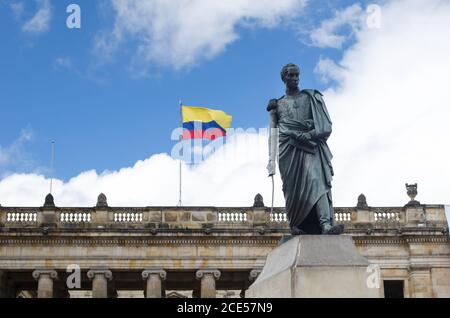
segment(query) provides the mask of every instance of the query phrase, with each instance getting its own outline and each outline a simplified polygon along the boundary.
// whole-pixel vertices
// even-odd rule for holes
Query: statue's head
[[[286,84],[287,88],[292,89],[293,89],[297,88],[299,84],[300,70],[298,66],[292,63],[290,63],[282,67],[281,73],[281,77],[282,81]]]

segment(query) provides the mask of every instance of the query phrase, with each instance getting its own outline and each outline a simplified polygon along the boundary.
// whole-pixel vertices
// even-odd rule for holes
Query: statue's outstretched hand
[[[267,166],[267,170],[268,170],[269,177],[275,175],[276,171],[275,173],[276,167],[275,162],[271,160],[269,160],[269,162]]]

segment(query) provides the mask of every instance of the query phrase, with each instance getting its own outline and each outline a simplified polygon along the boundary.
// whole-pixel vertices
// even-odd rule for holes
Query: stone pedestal
[[[108,281],[112,280],[112,273],[110,270],[106,269],[90,269],[87,274],[88,278],[92,280],[92,298],[107,298],[108,296]]]
[[[381,297],[381,288],[369,288],[372,271],[367,271],[369,263],[357,250],[351,236],[306,235],[295,237],[278,247],[269,254],[262,272],[246,293],[246,298],[373,298]]]
[[[142,278],[147,281],[146,282],[146,298],[162,298],[162,280],[165,280],[167,275],[166,271],[165,271],[161,269],[150,269],[148,270],[144,270],[142,273]]]
[[[198,270],[196,273],[196,278],[201,280],[200,297],[203,298],[216,298],[216,280],[220,278],[221,274],[219,270]]]
[[[40,269],[33,271],[32,275],[38,282],[38,286],[37,297],[40,298],[53,298],[53,294],[54,284],[53,280],[57,279],[57,272],[54,270]]]

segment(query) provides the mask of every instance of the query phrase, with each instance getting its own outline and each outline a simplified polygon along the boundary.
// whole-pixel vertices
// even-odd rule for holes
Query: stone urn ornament
[[[420,205],[420,202],[416,200],[415,199],[418,193],[417,188],[418,187],[417,183],[413,184],[410,184],[406,183],[407,195],[409,196],[410,200],[407,205],[407,206],[411,206]]]

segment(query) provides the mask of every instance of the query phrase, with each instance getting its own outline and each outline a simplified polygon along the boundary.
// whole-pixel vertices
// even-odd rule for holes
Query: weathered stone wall
[[[173,208],[169,207],[115,208],[104,206],[89,208],[61,208],[49,206],[45,208],[6,208],[0,206],[0,296],[4,297],[16,288],[35,291],[38,285],[31,275],[36,269],[56,270],[59,280],[54,281],[60,288],[65,279],[66,266],[77,263],[83,272],[83,290],[92,289],[92,281],[87,279],[86,274],[91,269],[100,267],[112,272],[110,281],[102,278],[102,291],[111,294],[111,288],[129,290],[144,290],[149,286],[151,295],[161,295],[165,288],[172,290],[192,289],[195,295],[201,295],[202,281],[195,278],[198,270],[219,270],[220,276],[213,282],[209,275],[202,285],[224,290],[245,290],[255,277],[250,277],[250,273],[263,267],[268,253],[276,247],[281,237],[290,233],[283,208],[276,208],[272,214],[268,208],[229,208],[205,207]],[[358,249],[371,263],[380,265],[382,279],[404,280],[404,297],[450,297],[450,242],[443,205],[417,205],[415,206],[375,208],[335,208],[335,220],[346,225],[346,235],[352,235]],[[167,281],[146,285],[141,276],[142,271],[155,268],[167,271]],[[49,279],[46,275],[41,286],[51,286]]]

